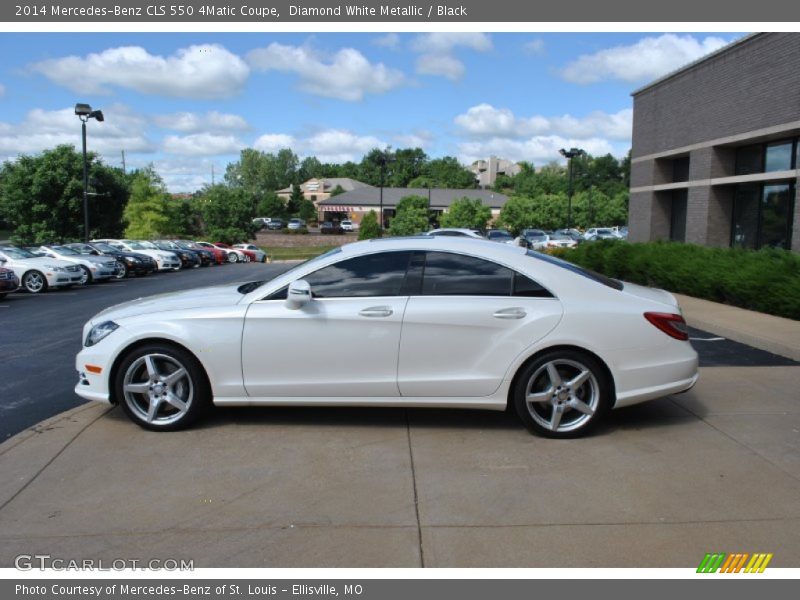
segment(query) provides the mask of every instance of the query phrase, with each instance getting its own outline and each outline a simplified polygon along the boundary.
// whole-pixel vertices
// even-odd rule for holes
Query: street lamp
[[[92,110],[91,106],[87,104],[79,103],[75,105],[75,113],[82,122],[82,140],[83,162],[83,197],[84,219],[84,242],[89,242],[89,226],[88,203],[88,166],[87,155],[86,132],[86,123],[89,119],[93,118],[100,122],[104,122],[104,117],[101,110]]]
[[[382,233],[384,229],[383,191],[386,165],[392,161],[393,163],[396,159],[393,155],[389,153],[388,149],[380,152],[376,159],[380,167],[380,189],[379,193],[380,217],[380,229]]]
[[[585,155],[585,151],[574,147],[569,150],[562,149],[559,151],[561,155],[568,159],[569,180],[568,187],[568,206],[567,229],[571,229],[571,209],[573,190],[573,168],[572,163],[574,158]]]

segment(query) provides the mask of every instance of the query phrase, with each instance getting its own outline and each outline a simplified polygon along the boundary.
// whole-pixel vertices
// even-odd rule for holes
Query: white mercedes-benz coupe
[[[519,247],[472,239],[421,236],[352,243],[305,262],[269,281],[197,289],[139,299],[104,310],[84,325],[83,347],[75,362],[80,377],[75,390],[82,398],[120,404],[132,420],[148,430],[172,430],[186,427],[213,405],[249,405],[449,407],[503,410],[512,405],[529,429],[549,437],[573,437],[589,431],[607,410],[689,390],[698,378],[698,360],[675,298],[667,292],[612,280],[551,257]]]

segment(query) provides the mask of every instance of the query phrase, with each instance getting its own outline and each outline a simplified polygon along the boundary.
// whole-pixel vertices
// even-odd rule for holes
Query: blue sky
[[[467,163],[491,154],[541,165],[559,158],[558,147],[579,146],[594,154],[612,153],[620,157],[630,148],[632,90],[741,36],[729,33],[557,33],[401,33],[289,33],[25,33],[0,35],[0,52],[4,58],[0,71],[0,157],[9,159],[64,143],[80,146],[80,126],[71,109],[79,101],[104,110],[105,123],[89,123],[89,148],[99,152],[109,164],[120,165],[123,148],[129,168],[153,163],[172,191],[192,191],[211,181],[212,164],[219,180],[226,166],[246,146],[272,151],[289,146],[300,156],[315,155],[324,161],[359,160],[372,146],[421,147],[432,157],[452,155]]]

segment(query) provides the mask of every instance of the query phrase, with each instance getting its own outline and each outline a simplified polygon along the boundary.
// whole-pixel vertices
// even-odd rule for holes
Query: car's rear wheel
[[[589,432],[604,415],[609,405],[610,385],[604,371],[595,359],[581,352],[570,350],[557,350],[543,354],[526,367],[517,379],[513,393],[516,411],[527,427],[536,433],[551,438],[569,438],[582,436]]]
[[[22,279],[22,285],[28,292],[33,294],[46,292],[48,285],[46,278],[41,272],[33,270],[26,272]]]
[[[203,370],[196,358],[186,351],[166,344],[153,344],[137,348],[125,357],[117,370],[115,389],[118,400],[129,417],[141,427],[155,431],[171,431],[187,427],[204,413],[211,403],[211,391]]]

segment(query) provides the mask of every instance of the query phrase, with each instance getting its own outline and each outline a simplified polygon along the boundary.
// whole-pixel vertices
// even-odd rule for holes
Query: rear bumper
[[[629,367],[615,370],[616,397],[615,408],[631,405],[669,395],[684,392],[692,388],[698,380],[698,355],[688,343],[678,342],[670,345],[669,350],[654,357],[652,361],[634,360],[626,361]]]

